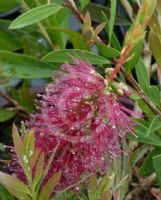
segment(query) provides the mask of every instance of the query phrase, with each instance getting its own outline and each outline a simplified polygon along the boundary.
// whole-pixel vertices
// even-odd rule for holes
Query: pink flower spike
[[[59,187],[64,188],[80,180],[81,177],[90,173],[97,172],[105,172],[107,169],[114,156],[120,155],[120,144],[123,140],[126,134],[133,131],[133,129],[136,124],[131,118],[133,111],[131,111],[126,108],[117,101],[117,96],[112,93],[107,93],[107,90],[104,78],[97,73],[91,64],[79,59],[74,59],[73,64],[66,63],[61,66],[61,72],[53,77],[53,83],[49,84],[46,90],[46,94],[42,96],[42,99],[39,108],[39,113],[33,115],[28,125],[31,128],[35,130],[35,134],[36,146],[44,151],[46,156],[48,157],[59,141],[60,144],[57,150],[55,158],[46,180],[57,171],[61,171],[63,174]]]

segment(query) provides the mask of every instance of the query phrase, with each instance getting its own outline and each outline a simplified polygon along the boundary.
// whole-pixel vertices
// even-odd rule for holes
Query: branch
[[[58,49],[58,47],[52,43],[52,42],[51,38],[50,38],[48,33],[42,24],[43,23],[38,22],[37,25],[39,29],[42,34],[46,39],[50,45],[53,49]],[[19,1],[21,2],[23,8],[27,11],[31,10],[30,9],[30,8],[27,3],[23,0]]]
[[[120,55],[120,57],[116,62],[116,64],[114,70],[110,75],[108,81],[108,86],[110,86],[112,82],[115,78],[121,69],[128,56],[131,51],[132,47],[129,45],[127,45],[122,51]]]
[[[4,93],[0,92],[0,96],[5,99],[14,106],[16,111],[18,111],[19,114],[25,118],[28,118],[28,114],[24,109],[23,107],[19,106],[17,101],[16,101],[8,95]]]
[[[121,70],[125,77],[133,87],[139,95],[149,107],[154,113],[160,116],[161,116],[161,112],[150,99],[148,96],[146,96],[136,81],[132,76],[132,75],[127,73],[123,67],[122,66]]]
[[[120,70],[121,70],[125,77],[133,87],[140,96],[153,112],[158,115],[161,116],[161,112],[155,105],[148,96],[145,95],[136,81],[132,76],[132,75],[127,73],[123,67],[122,65],[123,65],[127,58],[131,50],[131,48],[130,46],[126,46],[125,49],[122,50],[120,57],[116,62],[116,65],[114,70],[109,79],[109,83],[110,82],[113,80]],[[83,15],[80,11],[76,6],[73,0],[65,0],[65,6],[67,7],[76,15],[82,25],[84,23],[84,19]],[[98,36],[97,36],[98,38],[100,37]],[[102,40],[100,39],[99,39],[100,41]]]
[[[81,24],[85,23],[84,22],[84,17],[80,10],[77,8],[73,0],[64,0],[65,4],[64,2],[64,6],[68,7],[76,16]]]

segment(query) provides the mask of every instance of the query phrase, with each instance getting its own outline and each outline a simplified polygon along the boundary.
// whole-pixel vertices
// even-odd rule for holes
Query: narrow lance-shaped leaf
[[[89,178],[88,189],[88,194],[89,200],[95,200],[97,195],[97,180],[96,175],[94,175]]]
[[[46,62],[62,63],[67,62],[71,63],[72,61],[70,55],[76,58],[81,58],[79,59],[87,60],[92,64],[109,64],[110,62],[109,60],[101,56],[95,54],[95,53],[87,51],[76,49],[67,49],[63,50],[57,50],[52,52],[48,54],[41,59]]]
[[[110,1],[111,3],[110,9],[110,13],[109,28],[109,43],[111,43],[111,39],[113,31],[115,19],[116,10],[117,2],[116,0],[112,0]]]
[[[87,10],[89,11],[92,18],[92,22],[93,21],[100,23],[102,22],[101,13],[102,12],[104,12],[107,18],[109,19],[110,17],[110,8],[106,7],[108,6],[103,6],[99,4],[93,3],[89,3],[88,7],[87,5]],[[115,24],[118,25],[130,25],[130,21],[126,18],[121,15],[117,13],[116,12],[115,20]]]
[[[139,24],[144,27],[142,28],[145,29],[145,28],[149,22],[149,21],[153,14],[154,13],[157,2],[157,0],[146,0],[141,6],[137,15],[135,22],[135,24]]]
[[[152,133],[159,129],[160,127],[161,129],[161,120],[160,116],[156,116],[156,118],[155,116],[151,123],[149,128],[147,130],[146,135],[148,136]]]
[[[20,41],[15,37],[13,36],[15,35],[10,32],[2,29],[1,31],[0,29],[0,50],[16,51],[17,50],[22,49],[22,45]]]
[[[114,33],[112,33],[111,38],[111,44],[116,50],[120,51],[121,49],[120,43],[119,42],[116,37]],[[105,29],[108,35],[109,38],[109,23],[107,18],[105,14],[105,13],[102,12],[102,18],[105,23],[106,21]]]
[[[16,200],[18,199],[19,200],[23,199],[26,200],[31,200],[31,199],[30,195],[28,195],[23,192],[18,192],[15,190],[10,190],[9,188],[9,192],[15,196],[16,198]],[[5,200],[6,200],[6,199],[5,198]],[[8,199],[7,198],[7,200],[8,200]],[[14,200],[15,200],[15,199],[14,198]]]
[[[8,1],[4,0],[0,0],[0,17],[3,16],[3,12],[5,16],[7,14],[4,12],[7,12],[14,8],[14,7],[18,6],[18,3],[14,0],[6,0]]]
[[[131,71],[132,69],[136,67],[136,66],[139,61],[141,55],[143,44],[144,39],[143,41],[143,39],[141,40],[135,45],[131,51],[130,55],[129,55],[128,59],[124,65],[127,70],[127,71]]]
[[[128,138],[138,142],[140,142],[144,144],[148,144],[161,147],[161,140],[158,136],[153,133],[148,136],[146,135],[147,127],[146,129],[143,125],[139,125],[135,128],[135,132],[137,136],[137,137],[130,135],[129,134]]]
[[[105,26],[106,23],[102,23],[100,24],[95,28],[94,33],[95,31],[95,36],[96,36],[102,31]]]
[[[157,2],[157,6],[159,14],[161,15],[161,1],[159,0]]]
[[[139,169],[139,175],[142,176],[149,176],[155,171],[153,165],[153,157],[157,156],[157,155],[161,154],[161,148],[155,148],[154,150],[150,152],[144,160]]]
[[[160,188],[161,190],[161,166],[160,168],[161,164],[161,154],[156,156],[153,158],[153,164],[157,177]]]
[[[1,185],[0,186],[0,199],[3,200],[14,200],[13,196],[11,194],[6,188]]]
[[[90,2],[90,0],[81,0],[80,2],[81,6],[81,10],[83,10]]]
[[[98,186],[98,188],[100,195],[102,195],[109,190],[113,183],[115,175],[114,176],[114,172],[113,174],[109,175],[108,174],[103,177]]]
[[[60,10],[63,7],[57,4],[49,4],[47,5],[43,5],[32,9],[25,13],[21,15],[16,19],[12,22],[9,28],[12,29],[21,28],[38,22],[44,19]]]
[[[14,111],[5,109],[3,108],[1,108],[0,111],[0,122],[4,122],[12,118],[12,116],[13,118],[16,113]]]
[[[55,155],[59,145],[59,142],[56,147],[54,149],[51,155],[50,154],[50,158],[49,158],[46,166],[44,170],[43,177],[44,177],[44,179],[47,174],[53,161]]]
[[[83,28],[83,32],[84,32],[91,27],[92,27],[90,13],[88,12],[85,14]]]
[[[89,47],[84,40],[83,35],[78,32],[67,29],[56,27],[50,28],[46,27],[47,30],[50,29],[55,32],[60,33],[60,32],[66,34],[68,37],[68,39],[72,44],[75,50],[76,49],[89,50]]]
[[[135,70],[136,70],[137,77],[140,87],[145,91],[143,92],[147,92],[150,85],[150,80],[149,75],[147,71],[146,67],[142,59],[141,58],[136,66]]]
[[[160,36],[161,34],[161,28],[160,24],[159,17],[154,13],[151,18],[148,24],[148,25],[151,31],[152,30],[156,35]]]
[[[108,190],[110,191],[105,192],[101,197],[100,200],[112,200],[113,195],[112,192],[113,191]]]
[[[36,167],[34,179],[34,187],[36,188],[40,185],[40,181],[42,181],[44,169],[44,164],[45,156],[43,151],[40,155],[36,165]]]
[[[48,200],[57,184],[59,183],[61,176],[61,172],[58,172],[54,174],[47,182],[42,189],[39,196],[38,200]]]
[[[155,10],[157,0],[146,0],[148,1],[144,1],[144,2],[141,6],[141,8],[140,8],[136,18],[128,32],[127,32],[124,43],[125,43],[125,46],[135,46],[138,42],[144,38],[145,34],[145,29],[149,22],[149,21],[153,14]]]
[[[98,49],[100,54],[104,57],[109,59],[110,58],[118,58],[120,56],[120,52],[117,50],[111,47],[107,47],[106,45],[102,44],[97,44]]]
[[[84,18],[84,21],[82,29],[82,33],[84,40],[87,44],[91,44],[94,40],[95,36],[95,33],[91,23],[91,19],[90,14],[91,13],[87,12]]]
[[[160,91],[159,87],[153,85],[149,87],[147,95],[148,95],[156,106],[160,107],[161,104],[160,101],[161,94],[160,96]]]
[[[18,78],[32,79],[33,78],[44,78],[51,77],[54,69],[57,68],[52,64],[51,66],[49,63],[45,63],[38,60],[30,56],[18,54],[19,53],[13,53],[6,51],[0,51],[0,72],[4,77],[11,78],[11,77]]]
[[[29,132],[25,134],[23,141],[24,145],[24,151],[26,156],[27,154],[28,160],[30,158],[34,151],[35,146],[34,145],[35,140],[34,142],[35,137],[34,139],[34,134],[32,130],[30,131]]]
[[[17,128],[15,125],[13,125],[12,134],[14,146],[19,160],[22,167],[24,168],[24,163],[23,158],[24,154],[23,156],[24,152],[24,146],[20,136],[19,135]]]
[[[161,50],[161,38],[157,35],[155,31],[151,29],[149,37],[150,45],[152,52],[153,55],[156,61],[161,68],[161,58],[160,54]]]
[[[38,159],[40,155],[41,149],[35,149],[35,150],[31,156],[29,160],[29,166],[32,170],[33,168],[34,167],[36,162]]]
[[[27,186],[21,181],[15,177],[12,176],[4,173],[2,172],[0,172],[0,183],[6,187],[10,191],[14,194],[14,192],[28,194],[30,194],[30,192]]]

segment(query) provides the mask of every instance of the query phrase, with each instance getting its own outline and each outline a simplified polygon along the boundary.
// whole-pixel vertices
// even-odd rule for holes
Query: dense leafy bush
[[[101,2],[95,3],[88,0],[75,1],[71,0],[0,0],[0,7],[0,126],[1,130],[0,157],[1,164],[0,181],[0,197],[5,200],[22,199],[28,200],[67,199],[101,200],[114,199],[125,200],[136,199],[161,199],[161,175],[161,98],[160,94],[161,78],[161,21],[161,4],[159,0],[147,0],[141,1],[122,0],[118,1],[114,0],[107,2],[108,7]]]

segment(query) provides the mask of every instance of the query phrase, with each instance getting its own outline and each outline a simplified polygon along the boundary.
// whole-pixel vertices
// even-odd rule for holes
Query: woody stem
[[[132,47],[130,45],[126,45],[128,46],[125,46],[121,53],[120,57],[116,62],[116,64],[114,70],[109,79],[109,84],[111,84],[111,83],[120,70],[121,70],[125,77],[133,87],[135,90],[149,107],[154,113],[160,116],[161,116],[161,112],[155,105],[148,96],[146,96],[144,92],[143,92],[138,84],[131,74],[127,73],[123,67],[123,65],[126,60],[128,56],[131,51]],[[71,0],[65,0],[65,6],[69,8],[77,17],[81,24],[85,23],[84,22],[84,18],[83,15],[80,11],[76,6],[72,4]],[[102,43],[101,39],[100,40]],[[99,37],[98,35],[97,37]]]

